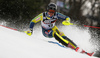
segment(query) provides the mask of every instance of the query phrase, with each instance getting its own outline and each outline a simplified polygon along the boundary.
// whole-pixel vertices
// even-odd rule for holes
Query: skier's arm
[[[69,22],[70,22],[70,18],[69,17],[62,14],[58,12],[57,15],[59,20],[60,19],[65,20]]]
[[[58,12],[57,15],[59,20],[60,19],[65,20],[61,23],[64,25],[70,25],[70,18],[69,17],[62,14]]]
[[[36,23],[42,20],[43,18],[43,13],[40,14],[31,20],[29,28],[32,29],[33,29],[35,23]]]
[[[34,24],[42,20],[43,18],[43,14],[42,13],[40,14],[31,20],[29,28],[30,30],[29,31],[25,31],[26,34],[30,36],[32,35]]]

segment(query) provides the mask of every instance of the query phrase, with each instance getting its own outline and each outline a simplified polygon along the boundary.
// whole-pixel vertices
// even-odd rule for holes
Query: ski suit
[[[75,50],[77,47],[75,43],[71,41],[68,37],[66,37],[64,33],[59,31],[57,27],[58,26],[55,26],[56,21],[60,19],[69,21],[70,23],[70,18],[69,17],[62,14],[58,12],[54,13],[54,14],[51,18],[48,14],[48,12],[44,12],[40,14],[34,18],[32,20],[30,23],[30,27],[29,28],[33,29],[35,23],[39,22],[40,21],[41,21],[42,31],[43,35],[46,37],[52,38],[53,37],[58,41],[63,44],[63,45],[68,46],[68,44],[72,45]]]

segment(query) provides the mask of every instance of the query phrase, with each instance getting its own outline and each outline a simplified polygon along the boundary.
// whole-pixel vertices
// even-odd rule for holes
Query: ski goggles
[[[49,7],[49,9],[53,10],[57,10],[56,9],[55,7]]]
[[[55,13],[55,10],[51,10],[50,8],[49,12],[51,13]]]

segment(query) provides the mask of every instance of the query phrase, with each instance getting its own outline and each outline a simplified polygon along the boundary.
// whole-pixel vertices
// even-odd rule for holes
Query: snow
[[[57,45],[56,44],[48,43],[48,41],[52,41],[57,42],[54,38],[46,38],[42,35],[41,30],[38,30],[38,29],[33,32],[36,33],[31,36],[29,36],[22,32],[20,32],[13,30],[0,26],[0,58],[98,58],[93,56],[91,57],[87,55],[76,52],[73,50],[68,48],[64,48]],[[83,31],[85,32],[78,30],[81,32],[84,32],[82,34],[80,33],[80,36],[77,35],[79,32],[77,33],[75,32],[77,32],[75,28],[74,29],[73,28],[69,26],[69,29],[66,30],[68,30],[72,28],[73,30],[73,31],[72,32],[66,31],[70,34],[67,35],[72,38],[72,41],[74,37],[76,39],[80,37],[81,37],[81,35],[85,33],[86,35],[90,35],[86,33],[88,32],[87,31]],[[77,36],[73,36],[73,34],[75,35]],[[81,44],[79,43],[78,43],[76,44]],[[84,36],[83,37],[84,39]],[[88,39],[88,36],[87,37]],[[82,44],[83,46],[83,43]]]

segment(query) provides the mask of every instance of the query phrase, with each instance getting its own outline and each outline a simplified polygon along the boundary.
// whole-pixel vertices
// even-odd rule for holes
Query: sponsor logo
[[[35,20],[37,21],[41,18],[40,17]]]
[[[44,31],[46,32],[44,33],[48,35],[48,32]]]

